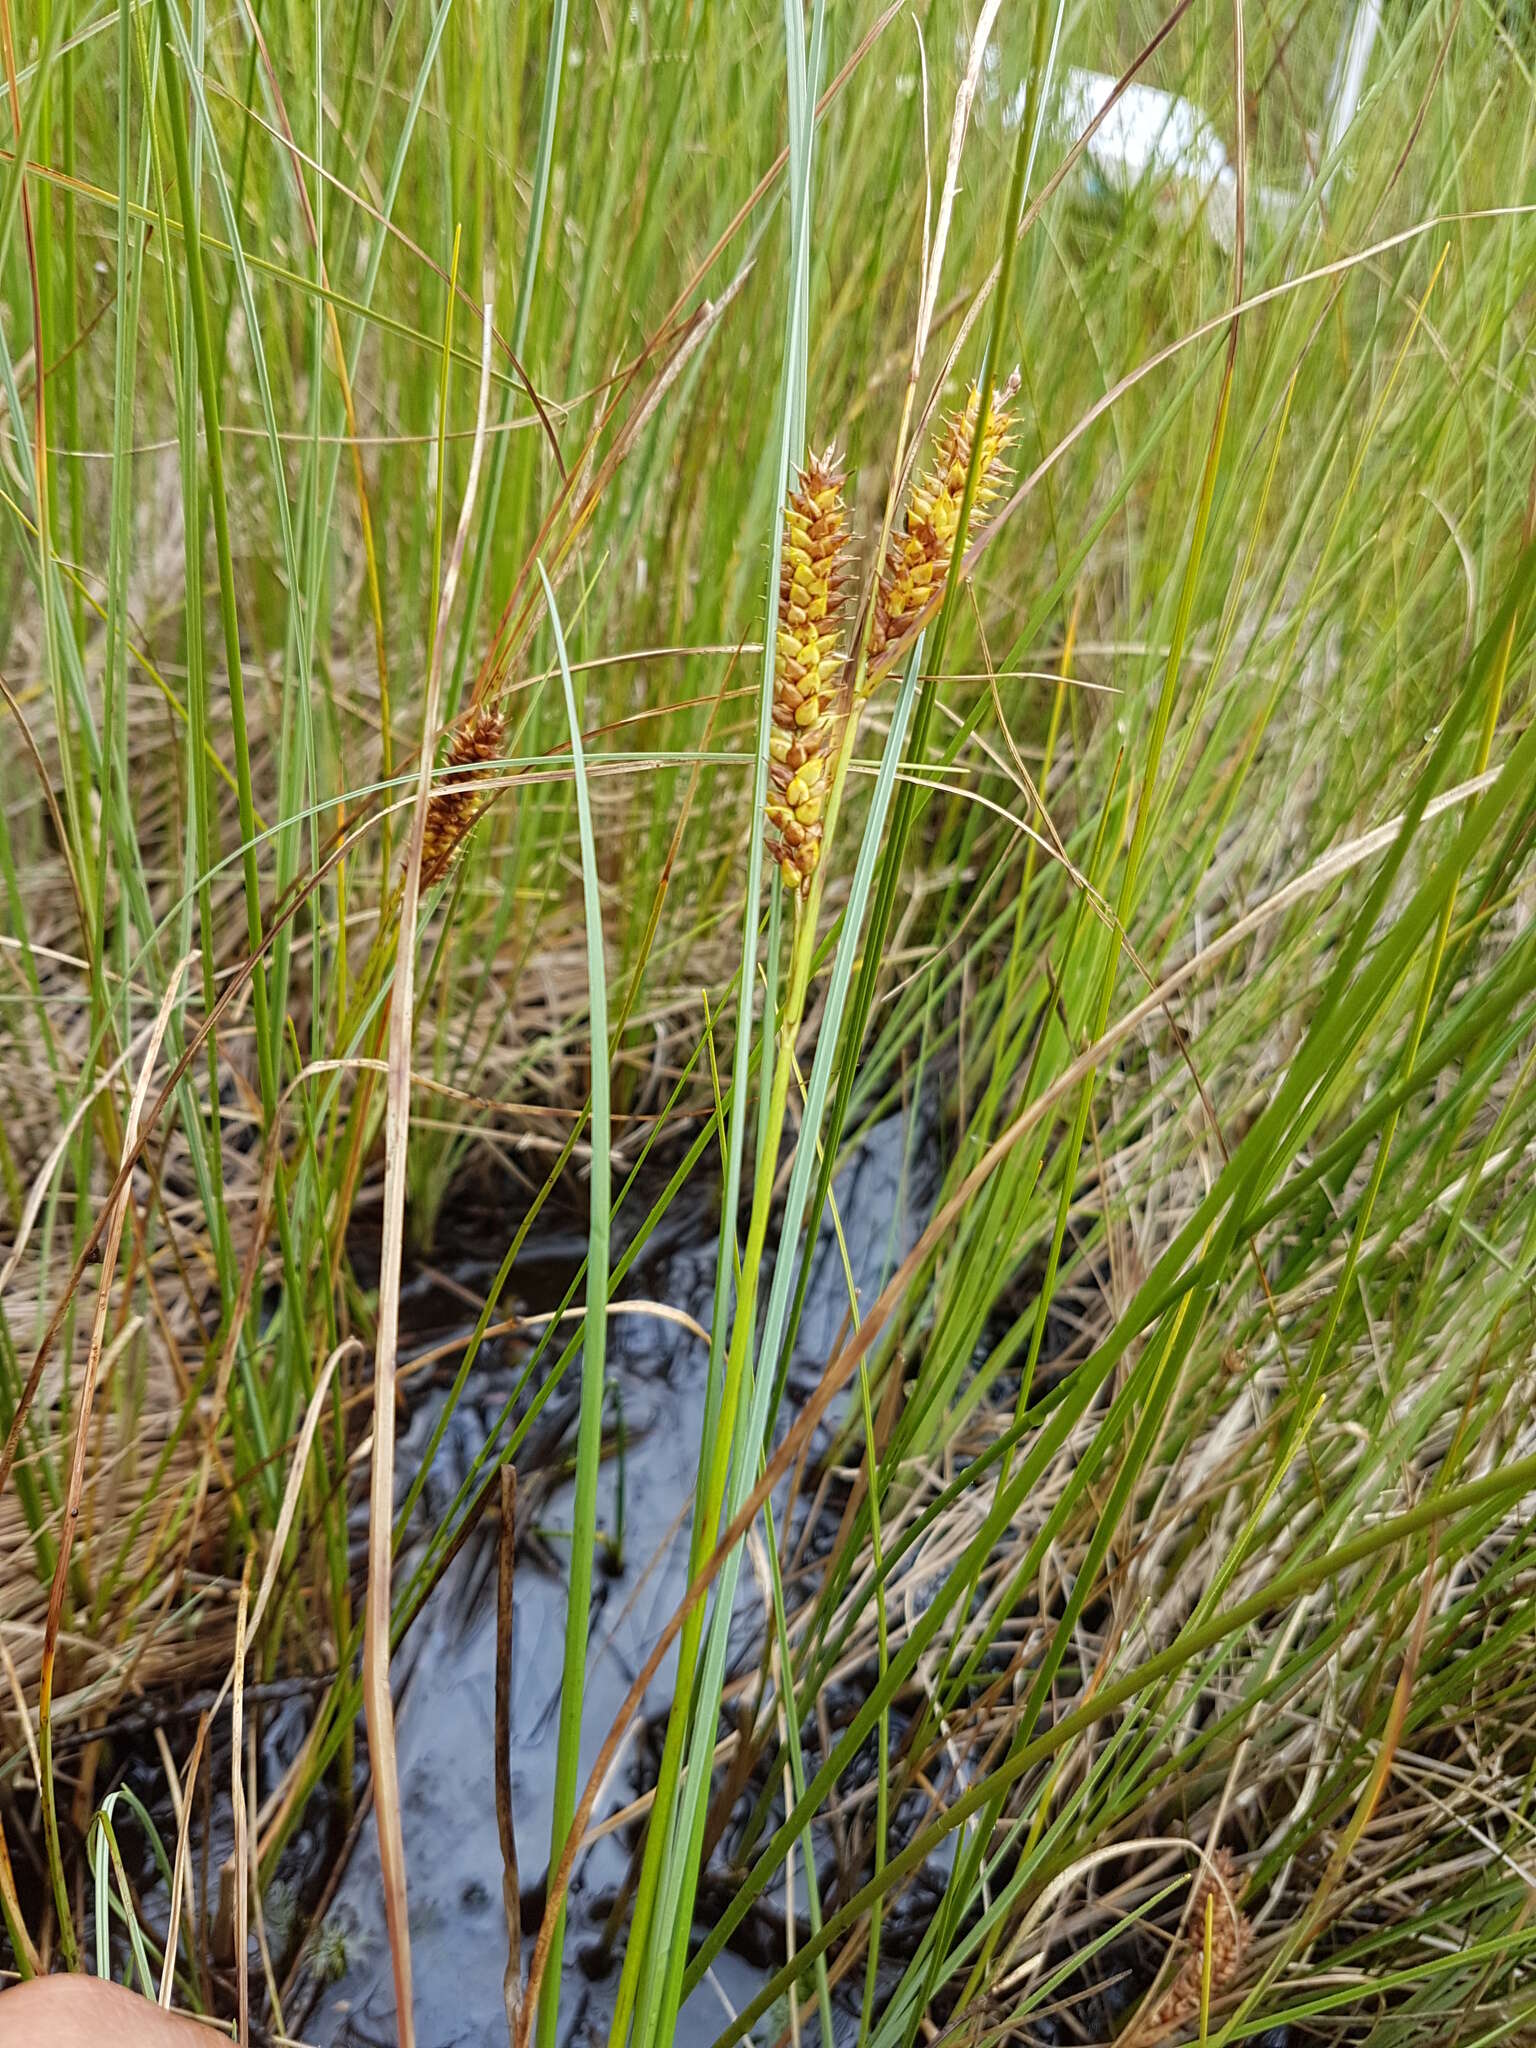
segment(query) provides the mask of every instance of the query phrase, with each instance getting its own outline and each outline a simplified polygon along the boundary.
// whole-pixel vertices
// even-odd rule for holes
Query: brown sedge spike
[[[972,386],[966,406],[950,416],[929,471],[912,485],[902,520],[891,538],[874,596],[863,691],[864,696],[892,665],[890,652],[941,590],[949,571],[980,407],[980,387]],[[1010,441],[1008,409],[1020,385],[1017,369],[999,392],[995,391],[984,429],[972,513],[979,516],[998,497],[1006,477],[1005,454]]]
[[[830,449],[822,456],[811,455],[787,492],[779,590],[765,838],[765,849],[779,865],[786,887],[807,893],[821,854],[822,812],[837,739],[837,708],[843,659],[837,644],[844,610],[849,538],[843,472]]]
[[[435,787],[429,801],[424,829],[421,874],[422,886],[430,886],[444,877],[490,800],[474,770],[500,755],[505,729],[503,713],[491,705],[472,706],[458,721],[442,772],[452,776],[445,786]]]
[[[1172,2031],[1185,2028],[1199,2016],[1205,1971],[1206,1909],[1211,1904],[1210,1965],[1210,1991],[1212,1999],[1229,1988],[1237,1978],[1251,1935],[1250,1923],[1235,1902],[1240,1883],[1229,1851],[1220,1848],[1195,1881],[1185,1922],[1183,1959],[1171,1983],[1153,2008],[1133,2027],[1137,2048],[1163,2042]]]

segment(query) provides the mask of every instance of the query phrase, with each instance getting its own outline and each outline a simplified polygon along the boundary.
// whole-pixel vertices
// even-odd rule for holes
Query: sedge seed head
[[[1219,1848],[1195,1882],[1184,1926],[1182,1961],[1171,1983],[1137,2030],[1139,2040],[1150,2046],[1196,2018],[1200,2012],[1205,1971],[1206,1913],[1208,1901],[1211,1909],[1209,1982],[1212,1998],[1229,1988],[1236,1980],[1251,1936],[1250,1924],[1236,1902],[1240,1883],[1230,1851]]]
[[[865,678],[865,694],[888,671],[898,644],[941,591],[948,575],[980,411],[980,388],[973,384],[966,405],[949,417],[929,469],[913,484],[899,527],[893,532],[874,595]],[[1007,476],[1005,457],[1010,441],[1009,408],[1020,384],[1017,370],[993,397],[984,426],[972,510],[973,518],[986,510],[999,495]]]
[[[443,770],[449,778],[430,796],[424,828],[421,875],[423,886],[430,886],[445,876],[490,800],[480,787],[476,769],[499,756],[505,732],[505,718],[495,706],[474,706],[458,720]]]
[[[765,829],[765,848],[780,867],[786,886],[805,894],[818,865],[823,832],[822,815],[837,737],[837,703],[844,657],[838,645],[844,610],[849,538],[843,472],[830,449],[822,456],[812,455],[787,492],[776,627],[776,652]]]

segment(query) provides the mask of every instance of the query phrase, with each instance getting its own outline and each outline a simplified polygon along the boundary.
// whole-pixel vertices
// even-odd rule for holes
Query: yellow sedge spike
[[[965,408],[951,416],[928,473],[913,484],[900,525],[893,533],[875,593],[864,685],[864,695],[891,667],[895,648],[941,590],[949,571],[980,406],[980,388],[973,385]],[[984,431],[972,515],[982,514],[999,495],[1006,478],[1005,454],[1009,443],[1009,406],[1020,385],[1016,370],[999,393],[995,392]]]
[[[780,577],[765,838],[768,855],[779,864],[786,887],[806,893],[820,858],[823,807],[837,739],[837,706],[843,655],[838,648],[848,570],[848,521],[843,495],[845,477],[830,448],[824,456],[812,455],[787,493]]]

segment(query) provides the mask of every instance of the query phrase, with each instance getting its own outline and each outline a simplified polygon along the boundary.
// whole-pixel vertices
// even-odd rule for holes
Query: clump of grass
[[[1167,1879],[1140,1850],[1178,1812],[1196,1839],[1237,1841],[1257,1932],[1227,1990],[1236,2036],[1269,2019],[1441,2048],[1448,2012],[1480,2039],[1536,2018],[1526,1727],[1536,1245],[1530,459],[1520,396],[1536,277],[1532,87],[1497,8],[1386,9],[1368,97],[1347,129],[1316,118],[1335,28],[1302,0],[1259,11],[979,10],[992,42],[903,44],[898,11],[786,10],[783,77],[750,9],[673,1],[581,22],[324,3],[263,43],[246,15],[52,4],[7,83],[0,366],[8,719],[27,729],[0,757],[0,1186],[7,1239],[0,1321],[4,1544],[0,1785],[21,1965],[56,1955],[123,1693],[217,1673],[249,1553],[276,1574],[251,1673],[333,1671],[291,1773],[253,1791],[264,1874],[325,1773],[350,1797],[358,1694],[350,1539],[370,1382],[386,1028],[399,958],[425,961],[395,1067],[421,1079],[408,1141],[417,1236],[488,1142],[513,1160],[505,1278],[591,1135],[585,1093],[612,1067],[612,1159],[676,1165],[615,1202],[615,1285],[655,1229],[722,1214],[705,1442],[676,1692],[626,1939],[618,2036],[657,2048],[740,1920],[794,1870],[797,1905],[762,2010],[828,2013],[862,1963],[865,2048],[1028,2033],[1058,1977]],[[812,558],[761,588],[810,412],[839,426],[851,474],[906,474],[906,423],[931,416],[988,329],[982,372],[1023,361],[1028,387],[962,406],[901,507],[858,635],[835,605],[793,644],[804,725],[778,723],[742,664]],[[1146,191],[1086,191],[1046,117],[1058,57],[1186,92],[1226,128],[1249,190],[1294,194],[1281,224],[1247,223],[1244,270]],[[907,1142],[938,1161],[937,1215],[823,1358],[797,1351],[797,1307],[839,1158],[872,1120],[921,1104]],[[588,1436],[601,1407],[602,1260],[579,1328],[553,1317],[417,1562],[397,1558],[387,1638],[397,1644],[582,1359]],[[757,1694],[736,1689],[732,1768],[763,1789],[721,1892],[695,1912],[753,1506],[772,1600]],[[77,1451],[84,1480],[57,1628],[62,1844],[40,1847],[29,1717]],[[398,845],[382,830],[415,743],[445,750],[428,815],[421,929],[399,931]],[[842,1516],[824,1557],[765,1517],[801,1460]],[[1172,1988],[1216,1985],[1223,1899],[1188,1914]],[[504,246],[525,254],[483,323],[443,316]],[[1005,441],[1018,435],[1030,467],[974,562],[965,511],[998,513]],[[442,664],[441,731],[407,730],[429,649]],[[955,108],[941,203],[927,216],[931,112]],[[142,1135],[126,1146],[135,1077],[166,1006]],[[80,1392],[97,1286],[107,1333],[93,1414]],[[551,1880],[547,1951],[585,1825],[581,1803]],[[590,1740],[570,1689],[560,1812]],[[624,994],[612,1032],[592,1023],[603,958]],[[763,404],[763,336],[783,333],[778,409]],[[120,1260],[101,1270],[102,1218],[127,1199]],[[175,1990],[208,1989],[189,1939]]]

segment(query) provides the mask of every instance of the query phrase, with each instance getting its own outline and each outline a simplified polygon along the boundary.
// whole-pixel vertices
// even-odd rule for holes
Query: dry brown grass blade
[[[385,1163],[377,1335],[374,1364],[373,1454],[370,1479],[368,1564],[363,1661],[363,1691],[386,1914],[395,1986],[400,2048],[414,2048],[414,2025],[405,1861],[389,1674],[396,1382],[409,1132],[417,916],[420,894],[423,846],[433,778],[432,736],[438,728],[444,641],[480,470],[490,378],[491,327],[488,316],[484,327],[477,439],[439,604],[423,712],[424,743],[420,755],[405,872],[399,903],[395,968],[390,1004],[384,1132]]]
[[[4,1634],[0,1631],[0,1665],[3,1669],[35,1781],[40,1788],[42,1781],[42,1769],[31,1715],[17,1668]],[[24,1944],[35,1974],[42,1974],[44,1967],[21,1917],[19,1902],[15,1900],[14,1885],[12,1880],[10,1898],[14,1903],[14,1924]],[[7,1855],[5,1874],[7,1881],[12,1879]],[[3,1848],[3,1829],[0,1829],[0,1848]]]
[[[3,1668],[14,1708],[21,1730],[35,1782],[41,1785],[41,1763],[37,1746],[32,1714],[27,1705],[24,1688],[9,1646],[3,1633],[0,1633],[0,1664]]]
[[[234,1884],[233,1893],[234,1953],[238,2008],[237,2042],[240,2048],[250,2048],[250,2032],[248,1958],[249,1864],[243,1758],[244,1671],[252,1558],[248,1553],[241,1581],[236,1623],[231,1732],[231,1780]]]
[[[2,1816],[0,1816],[0,1900],[3,1904],[6,1923],[15,1945],[20,1949],[24,1975],[35,1976],[42,1974],[43,1965],[25,1924],[16,1887]]]
[[[432,755],[423,748],[399,925],[399,943],[391,1004],[385,1122],[385,1181],[378,1324],[375,1355],[368,1559],[363,1666],[363,1695],[380,1853],[381,1876],[394,1977],[400,2048],[412,2048],[414,2033],[405,1865],[389,1672],[396,1377],[410,1098],[410,1043],[414,1014],[414,962],[423,834],[431,787]],[[429,686],[426,726],[433,729],[440,671],[436,666]]]
[[[521,1900],[510,1775],[511,1713],[511,1655],[513,1635],[516,1532],[516,1473],[513,1465],[503,1465],[500,1472],[500,1524],[498,1564],[494,1724],[494,1778],[496,1813],[503,1865],[503,1895],[508,1943],[508,1958],[504,1977],[503,1992],[510,2042],[516,2043],[521,2013]]]
[[[192,1752],[181,1791],[165,1950],[158,2002],[163,2011],[171,2007],[182,1903],[189,1864],[192,1802],[212,1717],[205,1713],[200,1715]]]
[[[357,1337],[349,1337],[336,1346],[327,1358],[312,1392],[292,1459],[283,1498],[250,1623],[250,1634],[255,1637],[280,1572],[287,1542],[295,1518],[308,1461],[333,1376],[343,1358],[353,1351],[361,1355],[363,1346]]]
[[[14,1240],[0,1274],[0,1297],[6,1293],[29,1243],[38,1215],[42,1212],[55,1171],[68,1152],[79,1128],[92,1113],[95,1105],[129,1061],[136,1047],[131,1043],[108,1064],[104,1065],[89,1089],[83,1091],[67,1117],[60,1122],[56,1136],[34,1174],[16,1225]]]
[[[255,1809],[258,1827],[247,1831],[247,1858],[244,1874],[244,1893],[254,1908],[255,1930],[268,2000],[268,2027],[277,2038],[285,2038],[287,2030],[266,1927],[259,1868],[257,1835],[260,1821],[259,1778],[256,1726],[254,1722],[246,1733],[245,1773],[250,1789],[246,1802],[247,1810]]]
[[[131,1178],[122,1173],[109,1218],[85,1370],[81,1381],[65,1505],[44,1633],[39,1693],[40,1791],[51,1859],[57,1871],[58,1843],[57,1813],[50,1767],[50,1722],[55,1662],[84,1483],[91,1421],[119,1250],[132,1191]],[[149,1038],[131,1102],[124,1142],[125,1156],[133,1157],[152,1075],[184,976],[197,956],[188,953],[172,971]],[[73,1932],[66,1926],[62,1931],[67,1953],[73,1950]]]

